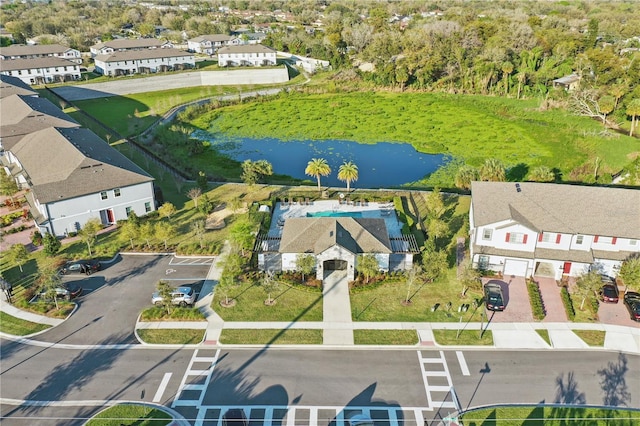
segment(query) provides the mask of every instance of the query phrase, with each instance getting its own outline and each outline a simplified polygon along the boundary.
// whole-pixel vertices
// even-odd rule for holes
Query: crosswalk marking
[[[456,355],[461,369],[462,374],[465,376],[469,376],[470,372],[466,363],[466,361],[462,352],[463,351],[456,351]]]
[[[199,357],[198,354],[200,349],[195,350],[176,394],[176,396],[172,404],[172,408],[179,406],[200,406],[203,400],[220,353],[220,349],[217,350],[214,357]],[[200,393],[198,399],[179,399],[184,391],[199,391]],[[209,363],[210,365],[207,370],[193,369],[194,363]],[[193,377],[204,377],[204,383],[196,384],[186,382]]]

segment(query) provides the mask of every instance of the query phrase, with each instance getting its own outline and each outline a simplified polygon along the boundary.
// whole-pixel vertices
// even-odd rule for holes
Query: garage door
[[[525,277],[527,274],[528,261],[510,260],[506,260],[504,266],[503,276],[520,276]]]

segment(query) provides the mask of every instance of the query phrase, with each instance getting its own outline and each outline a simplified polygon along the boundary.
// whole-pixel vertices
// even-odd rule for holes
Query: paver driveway
[[[491,278],[482,278],[483,285],[491,281],[496,283],[501,286],[505,302],[505,310],[501,312],[494,312],[488,311],[488,317],[490,321],[497,322],[533,322],[533,317],[526,285],[524,278],[512,276],[501,279]]]

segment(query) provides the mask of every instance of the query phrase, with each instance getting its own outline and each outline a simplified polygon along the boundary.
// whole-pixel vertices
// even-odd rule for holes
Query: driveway
[[[566,322],[568,321],[563,303],[561,297],[561,287],[558,286],[556,280],[550,277],[534,277],[534,280],[537,281],[543,301],[546,314],[542,322]]]
[[[505,301],[505,310],[501,312],[486,311],[490,321],[503,323],[508,322],[533,322],[533,317],[525,281],[524,277],[515,277],[515,276],[501,280],[493,278],[482,278],[483,285],[491,281],[500,285],[502,290]]]
[[[40,335],[39,340],[69,344],[114,344],[137,343],[134,334],[135,322],[142,310],[151,306],[151,296],[159,280],[167,280],[173,286],[183,285],[196,287],[198,293],[211,265],[204,262],[194,263],[176,262],[173,256],[152,256],[124,255],[118,257],[116,261],[110,264],[103,264],[103,270],[89,276],[81,275],[71,275],[63,277],[65,281],[77,281],[83,288],[83,295],[76,299],[79,308],[62,324]]]

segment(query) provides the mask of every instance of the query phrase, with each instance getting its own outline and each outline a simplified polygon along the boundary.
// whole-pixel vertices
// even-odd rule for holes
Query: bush
[[[527,280],[527,286],[528,292],[534,318],[538,320],[542,320],[546,315],[544,305],[539,288],[538,283],[532,280]]]
[[[141,316],[141,320],[146,321],[166,320],[183,321],[201,321],[205,319],[205,317],[203,313],[197,309],[193,308],[177,307],[173,309],[170,315],[167,315],[167,311],[162,307],[158,307],[154,306],[143,311]]]
[[[561,298],[566,311],[567,317],[570,321],[574,321],[575,317],[575,310],[572,302],[571,297],[566,287],[562,287],[561,290]]]

